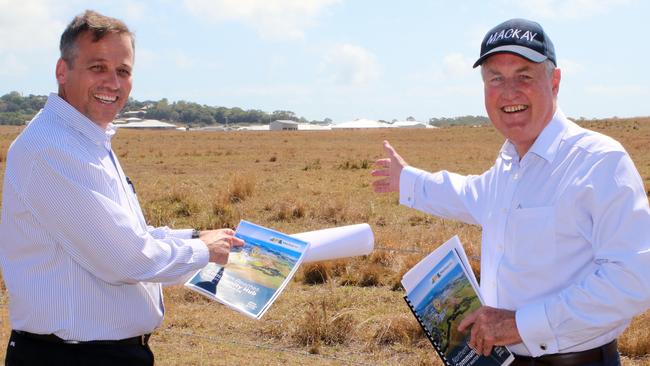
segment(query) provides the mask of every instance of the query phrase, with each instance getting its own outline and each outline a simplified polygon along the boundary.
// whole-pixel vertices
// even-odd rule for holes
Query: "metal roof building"
[[[397,121],[392,124],[392,127],[397,128],[436,128],[436,127],[429,125],[424,122],[414,121]]]
[[[270,123],[269,128],[272,131],[279,131],[294,130],[298,130],[298,123],[294,121],[288,120],[275,120]]]
[[[375,128],[387,128],[392,126],[386,123],[368,119],[359,119],[351,121],[334,124],[330,127],[333,129],[354,129]]]
[[[156,120],[133,120],[133,118],[128,118],[129,122],[116,124],[115,125],[116,128],[120,128],[149,129],[154,129],[158,130],[165,129],[173,130],[177,129],[177,126],[173,124]]]

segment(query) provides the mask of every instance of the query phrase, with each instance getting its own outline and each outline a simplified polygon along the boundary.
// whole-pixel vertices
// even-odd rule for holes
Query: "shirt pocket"
[[[548,207],[520,208],[512,210],[506,230],[506,253],[511,264],[524,272],[539,270],[550,270],[549,266],[555,261],[557,251],[556,240],[556,216],[554,207],[550,206]]]

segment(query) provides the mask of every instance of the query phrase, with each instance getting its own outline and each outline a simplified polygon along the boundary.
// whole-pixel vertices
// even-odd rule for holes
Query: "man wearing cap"
[[[111,138],[116,133],[111,121],[127,102],[131,89],[134,58],[134,37],[122,21],[87,10],[71,22],[62,35],[60,44],[61,56],[55,68],[58,92],[50,95],[44,107],[12,144],[8,152],[4,179],[0,233],[0,263],[9,295],[9,315],[13,329],[7,347],[5,365],[154,365],[154,357],[148,345],[149,336],[162,322],[164,311],[161,283],[173,282],[207,265],[208,261],[225,264],[231,247],[244,244],[230,229],[212,230],[195,233],[191,230],[172,230],[166,227],[154,228],[147,225],[136,196],[111,147]]]
[[[487,33],[482,43],[480,57],[473,67],[481,66],[486,109],[493,125],[506,139],[493,166],[481,175],[463,176],[445,171],[430,173],[409,166],[386,140],[383,146],[388,157],[377,161],[380,168],[372,175],[383,177],[372,183],[376,192],[400,192],[400,203],[442,217],[482,226],[481,267],[481,291],[486,305],[466,317],[459,326],[460,331],[470,330],[470,347],[487,356],[494,345],[507,345],[516,357],[515,365],[620,365],[616,339],[629,324],[632,317],[647,310],[650,305],[650,212],[643,183],[630,157],[621,145],[609,137],[580,127],[566,118],[556,104],[561,76],[552,42],[539,24],[523,19],[512,19],[499,25]]]

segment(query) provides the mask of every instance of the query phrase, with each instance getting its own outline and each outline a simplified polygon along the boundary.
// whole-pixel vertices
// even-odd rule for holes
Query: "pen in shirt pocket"
[[[131,188],[134,194],[136,194],[136,191],[134,185],[128,176],[125,177],[128,184]]]

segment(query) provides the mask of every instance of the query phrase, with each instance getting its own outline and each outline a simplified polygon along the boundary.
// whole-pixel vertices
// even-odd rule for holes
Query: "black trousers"
[[[154,366],[154,356],[148,345],[122,344],[74,344],[58,343],[34,339],[12,332],[7,348],[5,360],[5,366],[45,366],[49,365],[56,366],[112,366],[116,365],[133,366]]]
[[[517,359],[509,366],[562,366],[563,364],[554,363],[550,361],[524,360]],[[620,366],[620,356],[616,355],[617,356],[612,356],[599,362],[585,363],[576,363],[570,365],[591,366]]]

